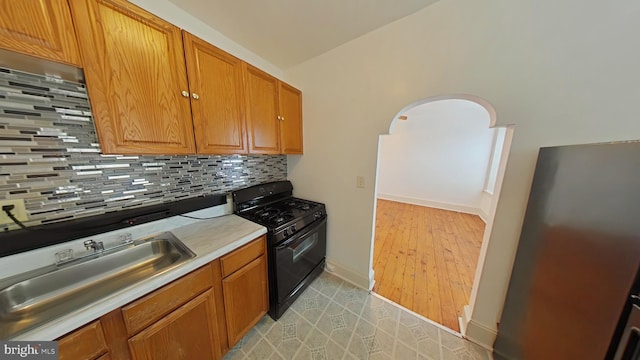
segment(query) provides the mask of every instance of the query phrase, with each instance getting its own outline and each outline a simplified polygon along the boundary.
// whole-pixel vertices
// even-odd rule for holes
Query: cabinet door
[[[277,89],[278,80],[266,73],[254,67],[247,64],[245,74],[246,94],[247,124],[249,147],[249,153],[256,154],[280,154],[279,136],[278,111]]]
[[[79,43],[83,58],[85,74],[94,117],[103,153],[142,154],[194,154],[195,148],[181,33],[180,29],[123,0],[69,0],[78,32]]]
[[[216,320],[216,316],[212,289],[208,290],[133,337],[129,339],[129,347],[133,359],[145,359],[150,360],[161,359],[184,360],[199,359],[216,359],[220,358]]]
[[[100,321],[95,321],[59,339],[59,360],[66,360],[89,359],[95,359],[104,354],[108,351],[103,330]]]
[[[280,81],[278,90],[279,94],[280,124],[281,154],[303,154],[302,113],[302,93],[297,89]]]
[[[239,341],[266,313],[269,307],[268,297],[266,255],[262,255],[231,275],[223,279],[223,291],[229,348]]]
[[[187,32],[183,32],[190,90],[192,94],[191,103],[196,140],[197,153],[202,154],[235,154],[247,152],[245,130],[243,85],[242,80],[242,61],[198,38]]]
[[[0,0],[0,47],[14,51],[55,61],[81,66],[71,14],[66,0],[31,0],[27,1],[5,0]]]

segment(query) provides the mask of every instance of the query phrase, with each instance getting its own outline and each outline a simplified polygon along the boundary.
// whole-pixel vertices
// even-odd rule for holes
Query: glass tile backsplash
[[[48,76],[36,75],[0,67],[0,199],[24,199],[29,220],[24,223],[29,226],[95,215],[120,209],[154,204],[214,193],[225,193],[235,189],[270,181],[285,180],[287,176],[286,155],[262,155],[256,156],[234,155],[149,156],[101,155],[85,85]],[[3,229],[16,229],[16,225],[0,224]]]

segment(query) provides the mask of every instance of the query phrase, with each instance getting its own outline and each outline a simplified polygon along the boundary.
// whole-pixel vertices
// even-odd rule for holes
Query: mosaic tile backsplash
[[[286,155],[247,156],[243,155],[143,156],[101,155],[85,85],[53,77],[31,74],[0,67],[0,199],[24,199],[29,219],[24,225],[30,226],[101,214],[126,208],[149,205],[208,194],[225,193],[235,189],[268,181],[285,180],[287,175]],[[17,229],[16,225],[0,224],[3,230]]]

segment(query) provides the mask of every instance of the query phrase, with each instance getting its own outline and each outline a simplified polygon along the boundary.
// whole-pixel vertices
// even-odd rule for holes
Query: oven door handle
[[[326,223],[326,217],[318,222],[304,229],[299,233],[295,234],[294,236],[280,244],[275,247],[276,250],[281,250],[285,248],[292,247],[292,243],[293,244],[302,240],[309,234],[313,232],[319,228]]]

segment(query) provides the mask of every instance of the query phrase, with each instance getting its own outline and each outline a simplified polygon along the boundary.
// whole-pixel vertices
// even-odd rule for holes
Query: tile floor
[[[225,356],[223,360],[250,359],[310,359],[314,360],[355,359],[414,359],[418,360],[433,359],[492,359],[491,355],[488,351],[425,320],[378,296],[324,272],[311,285],[282,317],[277,322],[266,316]]]

